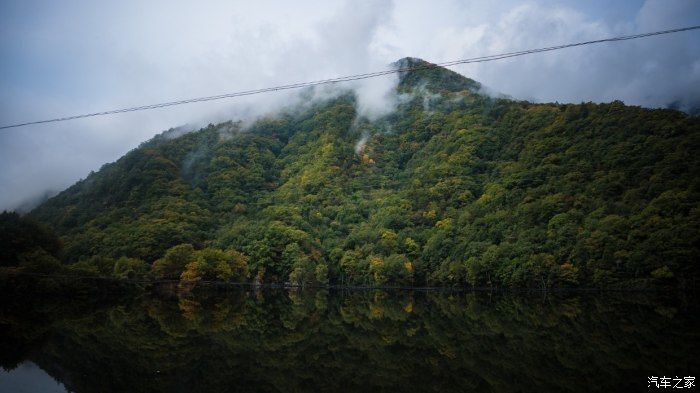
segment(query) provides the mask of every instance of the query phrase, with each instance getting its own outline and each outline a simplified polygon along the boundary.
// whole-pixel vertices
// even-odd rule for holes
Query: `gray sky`
[[[436,62],[700,24],[700,0],[564,1],[544,0],[522,1],[338,1],[108,1],[0,1],[0,125],[195,97],[386,69],[389,63],[408,55]],[[675,101],[685,108],[700,106],[700,32],[696,31],[621,43],[592,46],[455,68],[459,72],[481,82],[494,91],[539,102],[605,102],[620,98],[627,103],[659,108]],[[180,124],[198,124],[268,112],[290,102],[290,94],[273,94],[0,131],[0,209],[10,209],[48,190],[61,190],[107,162],[111,162],[156,133]],[[392,107],[385,93],[395,84],[395,76],[356,84],[365,115],[380,116]]]

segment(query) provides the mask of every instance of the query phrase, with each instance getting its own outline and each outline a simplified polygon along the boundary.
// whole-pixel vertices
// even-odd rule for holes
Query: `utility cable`
[[[372,78],[391,74],[425,70],[440,67],[452,67],[457,65],[486,62],[527,55],[564,49],[574,47],[611,42],[623,41],[700,29],[700,25],[653,32],[594,40],[548,47],[492,55],[437,63],[429,63],[407,67],[398,67],[387,70],[327,79],[249,90],[211,96],[186,99],[175,101],[110,110],[99,112],[41,120],[31,121],[8,125],[0,126],[0,130],[38,124],[59,122],[84,118],[131,112],[161,108],[179,105],[253,95],[264,93],[346,82]]]

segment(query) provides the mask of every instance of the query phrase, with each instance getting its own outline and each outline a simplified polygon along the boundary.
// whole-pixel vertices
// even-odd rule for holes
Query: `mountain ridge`
[[[164,259],[169,249],[180,244],[240,251],[248,257],[251,276],[260,281],[306,283],[329,280],[334,283],[551,287],[556,286],[646,286],[656,283],[686,284],[695,280],[699,222],[698,195],[698,119],[673,111],[629,107],[617,101],[607,104],[536,104],[480,95],[481,84],[441,67],[401,73],[396,93],[404,96],[395,112],[372,122],[358,116],[354,96],[345,94],[297,112],[291,110],[264,118],[246,128],[232,120],[173,137],[160,134],[34,209],[29,216],[53,227],[65,242],[65,261],[74,264],[96,258],[135,258],[150,266]],[[394,64],[400,68],[430,65],[420,59],[404,58]]]

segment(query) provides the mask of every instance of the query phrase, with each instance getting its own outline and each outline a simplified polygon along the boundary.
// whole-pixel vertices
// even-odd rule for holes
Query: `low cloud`
[[[452,69],[483,83],[490,91],[537,102],[606,102],[619,99],[629,104],[650,107],[665,107],[673,103],[682,110],[690,111],[700,103],[700,90],[694,87],[700,85],[700,41],[697,30],[675,34],[622,42],[601,44],[483,63],[458,66]],[[612,20],[597,16],[596,10],[587,9],[583,2],[575,8],[548,1],[528,2],[507,7],[492,18],[463,26],[454,20],[428,27],[435,32],[424,42],[425,49],[415,54],[435,61],[465,58],[648,32],[695,25],[700,14],[700,3],[692,0],[651,0],[644,2],[625,2],[626,9],[616,10],[623,5],[610,3],[604,6],[606,16],[617,11],[623,16]]]

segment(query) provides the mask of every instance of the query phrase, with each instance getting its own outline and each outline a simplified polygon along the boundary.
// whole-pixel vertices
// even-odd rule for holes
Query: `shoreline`
[[[323,285],[313,284],[297,285],[286,283],[263,283],[241,282],[230,282],[211,280],[183,281],[174,279],[136,279],[112,277],[86,276],[49,274],[22,272],[0,272],[0,276],[25,276],[60,279],[91,280],[100,280],[118,283],[141,284],[157,286],[158,285],[173,284],[185,286],[191,286],[193,291],[199,285],[222,287],[233,287],[254,289],[270,289],[303,290],[312,289],[365,291],[370,290],[387,290],[433,292],[479,292],[502,293],[591,293],[614,292],[661,293],[688,293],[692,294],[696,292],[694,288],[592,288],[588,287],[582,288],[575,287],[563,288],[505,288],[501,287],[427,286],[383,285],[339,285],[335,284]]]

